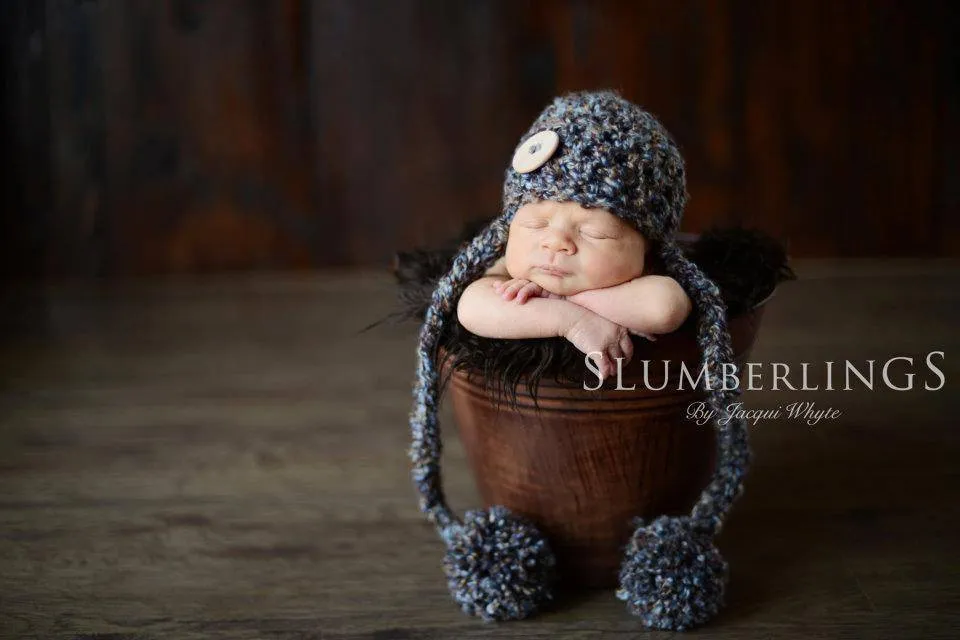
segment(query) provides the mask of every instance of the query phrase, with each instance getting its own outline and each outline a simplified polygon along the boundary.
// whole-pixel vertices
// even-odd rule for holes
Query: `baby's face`
[[[550,292],[560,295],[573,295],[582,291],[608,287],[623,283],[640,276],[643,272],[647,244],[643,236],[632,226],[608,211],[596,208],[588,209],[574,202],[537,201],[520,207],[511,222],[505,256],[505,266],[511,277],[530,280]]]

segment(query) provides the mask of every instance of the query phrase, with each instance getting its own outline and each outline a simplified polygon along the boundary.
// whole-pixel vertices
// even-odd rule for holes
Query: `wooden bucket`
[[[615,587],[624,548],[632,534],[631,518],[687,514],[710,478],[715,460],[715,442],[712,422],[701,426],[686,417],[689,404],[705,399],[704,394],[692,392],[687,380],[678,392],[681,360],[695,380],[700,370],[700,353],[692,327],[659,337],[656,342],[636,340],[634,358],[623,370],[623,387],[637,386],[635,391],[617,391],[615,375],[594,392],[544,379],[538,389],[539,413],[535,409],[525,384],[518,387],[519,408],[515,411],[503,401],[498,409],[479,378],[459,370],[452,378],[450,390],[455,418],[475,481],[485,506],[502,505],[534,522],[547,538],[556,556],[562,589]],[[728,322],[737,361],[742,365],[750,354],[767,300]],[[669,361],[669,379],[663,391],[651,391],[643,383],[643,359],[649,360],[649,388],[663,385],[664,359]],[[597,379],[591,374],[586,385],[596,387]]]

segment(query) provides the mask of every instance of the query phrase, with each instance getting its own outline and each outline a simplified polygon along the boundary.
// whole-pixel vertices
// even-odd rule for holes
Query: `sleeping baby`
[[[505,255],[464,290],[457,307],[458,320],[466,329],[482,337],[506,339],[564,337],[595,363],[601,380],[617,372],[617,357],[625,367],[633,355],[632,333],[654,341],[657,334],[668,334],[681,327],[693,308],[685,291],[673,278],[653,273],[646,263],[648,242],[634,226],[602,208],[586,208],[574,202],[542,200],[520,206],[510,224]]]

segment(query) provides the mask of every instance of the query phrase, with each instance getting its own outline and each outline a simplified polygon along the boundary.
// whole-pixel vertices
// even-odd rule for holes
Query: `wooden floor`
[[[90,286],[78,284],[20,294],[17,313],[6,312],[0,396],[0,636],[14,638],[370,638],[655,638],[669,634],[647,633],[610,591],[585,594],[527,621],[492,626],[462,615],[448,595],[439,564],[443,547],[419,512],[405,457],[416,326],[383,326],[358,336],[357,330],[391,310],[394,292],[387,274],[328,273],[316,276],[235,278]],[[752,428],[755,462],[746,489],[718,542],[732,569],[727,608],[708,627],[688,634],[726,638],[960,638],[960,431],[957,390],[960,379],[960,266],[955,262],[803,262],[795,265],[801,280],[784,285],[771,302],[751,361],[763,362],[884,361],[896,356],[914,356],[916,365],[894,364],[893,383],[902,384],[907,369],[917,374],[915,391],[753,391],[744,398],[755,409],[807,400],[843,411],[839,418],[811,426],[793,420],[765,421]],[[446,404],[445,476],[451,502],[459,511],[479,505]],[[943,351],[944,389],[924,392],[922,384],[938,382],[922,361],[930,351]]]

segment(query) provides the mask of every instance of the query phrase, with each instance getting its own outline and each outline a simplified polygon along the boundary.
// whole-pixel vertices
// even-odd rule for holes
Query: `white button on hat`
[[[542,166],[555,152],[559,144],[559,136],[554,130],[543,130],[533,135],[518,146],[513,157],[512,166],[518,173],[528,173]]]

